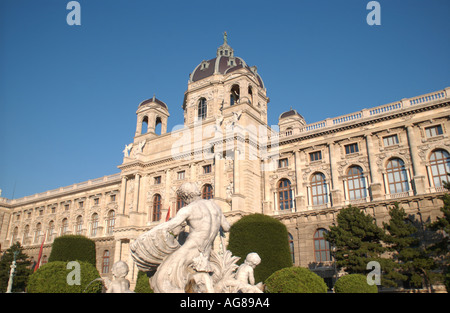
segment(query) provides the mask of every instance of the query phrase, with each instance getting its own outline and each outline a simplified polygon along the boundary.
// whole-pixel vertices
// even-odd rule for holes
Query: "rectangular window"
[[[95,198],[94,201],[94,205],[99,205],[99,198]]]
[[[278,167],[281,168],[288,167],[288,159],[286,158],[282,159],[281,158],[278,162]]]
[[[116,200],[116,195],[114,194],[115,195],[110,195],[110,200],[111,202],[115,202]]]
[[[350,154],[359,152],[358,144],[356,143],[352,143],[354,144],[345,145],[345,150],[346,154]]]
[[[399,143],[398,136],[396,135],[393,135],[384,137],[383,138],[384,145],[385,147],[395,145]]]
[[[177,173],[177,178],[178,180],[182,180],[185,179],[185,171],[181,171]]]
[[[211,165],[207,165],[203,166],[203,174],[206,174],[211,173]]]
[[[158,177],[154,177],[154,184],[156,185],[161,184],[161,176],[156,176]]]
[[[444,134],[443,133],[442,127],[441,125],[438,125],[434,126],[425,128],[427,137],[433,137]]]
[[[321,151],[317,151],[315,152],[311,152],[310,155],[310,160],[311,162],[321,160],[322,158]]]
[[[81,200],[79,203],[79,208],[83,208],[84,204],[83,200],[82,202]]]

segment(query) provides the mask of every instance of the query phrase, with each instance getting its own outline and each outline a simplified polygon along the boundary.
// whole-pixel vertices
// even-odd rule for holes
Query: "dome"
[[[304,120],[303,116],[301,115],[295,110],[291,108],[289,111],[282,113],[279,117],[279,119],[282,119],[290,117],[299,117]]]
[[[203,60],[194,70],[190,75],[190,82],[195,82],[211,76],[215,74],[220,74],[224,75],[243,68],[247,70],[255,75],[259,83],[260,87],[264,88],[264,84],[260,76],[257,72],[256,66],[249,67],[243,59],[239,57],[234,56],[234,50],[228,45],[227,40],[227,36],[225,32],[224,39],[224,43],[217,50],[216,57],[212,59],[208,60]]]
[[[140,107],[147,104],[154,103],[158,105],[159,105],[167,110],[168,110],[168,108],[166,104],[162,101],[158,99],[154,96],[152,96],[154,97],[143,101],[139,104],[139,108]]]

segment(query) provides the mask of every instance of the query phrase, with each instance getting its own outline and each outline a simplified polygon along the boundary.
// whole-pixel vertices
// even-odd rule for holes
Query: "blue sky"
[[[216,48],[222,44],[224,31],[228,32],[228,43],[233,47],[236,56],[242,57],[250,66],[256,65],[265,83],[269,98],[269,124],[276,124],[278,116],[293,106],[309,123],[445,88],[450,86],[450,0],[381,0],[381,26],[369,26],[366,22],[368,0],[218,1],[81,0],[81,26],[69,26],[66,22],[68,0],[0,0],[0,187],[7,198],[17,198],[120,172],[116,167],[122,163],[124,145],[132,141],[136,125],[136,111],[139,103],[155,95],[169,105],[170,115],[168,129],[183,122],[181,107],[189,73],[203,60],[215,57]]]

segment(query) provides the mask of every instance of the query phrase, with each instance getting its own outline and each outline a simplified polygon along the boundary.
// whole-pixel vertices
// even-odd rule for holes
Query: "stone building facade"
[[[2,252],[17,240],[23,245],[27,254],[36,260],[41,243],[44,239],[43,263],[49,255],[53,239],[64,234],[83,234],[95,240],[99,273],[108,277],[113,263],[121,259],[132,265],[129,250],[130,241],[176,213],[183,204],[177,197],[176,190],[185,181],[197,182],[204,198],[214,198],[231,223],[250,213],[263,213],[277,218],[287,226],[294,264],[312,269],[328,280],[335,274],[328,244],[322,235],[335,221],[340,208],[351,205],[360,207],[374,216],[380,225],[388,216],[387,210],[397,200],[411,217],[422,223],[435,219],[442,204],[438,197],[444,193],[443,184],[450,172],[449,108],[450,102],[450,88],[368,109],[310,124],[294,109],[281,114],[276,128],[267,124],[269,101],[264,83],[255,66],[250,66],[241,58],[234,55],[234,51],[225,40],[212,59],[202,61],[190,75],[183,103],[184,123],[167,132],[169,106],[155,96],[140,103],[136,112],[137,120],[133,141],[125,146],[123,162],[116,174],[14,200],[0,198],[0,241]],[[130,265],[130,277],[133,282],[138,270]]]

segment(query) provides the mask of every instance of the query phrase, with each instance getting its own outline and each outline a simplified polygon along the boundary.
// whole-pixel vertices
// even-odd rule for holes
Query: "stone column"
[[[123,175],[122,179],[120,195],[120,202],[121,210],[122,214],[125,214],[126,195],[127,183],[127,178],[124,176]]]
[[[133,211],[135,212],[138,212],[139,203],[140,183],[141,174],[136,174],[134,184],[135,182],[134,191],[133,207]]]
[[[414,187],[415,194],[421,194],[425,193],[425,173],[423,173],[419,163],[418,156],[418,150],[416,142],[416,138],[421,138],[418,136],[414,136],[414,128],[411,124],[406,127],[409,148],[410,150],[410,156],[413,169],[413,176],[412,180]]]
[[[300,158],[300,153],[297,149],[294,153],[295,163],[295,169],[296,189],[296,198],[295,196],[296,207],[297,211],[301,211],[305,209],[306,208],[305,197],[304,193],[303,188],[301,188],[302,181],[299,180],[300,174],[301,165]]]
[[[377,168],[374,154],[375,150],[373,145],[372,134],[366,134],[366,144],[367,156],[369,163],[370,170],[369,173],[371,179],[371,183],[368,189],[371,196],[372,200],[378,200],[382,198],[382,185],[377,172]]]
[[[339,176],[337,169],[337,163],[335,160],[338,158],[334,143],[332,142],[328,144],[329,156],[330,167],[331,177],[331,184],[328,186],[331,186],[331,202],[333,206],[341,206],[343,201],[342,196],[342,190],[340,189],[338,176]]]
[[[232,209],[233,211],[240,210],[245,210],[244,206],[245,202],[244,201],[244,197],[242,194],[241,185],[241,181],[243,177],[243,173],[241,171],[241,162],[243,161],[241,156],[241,152],[238,148],[234,149],[233,173],[233,187],[234,189],[232,199]]]

